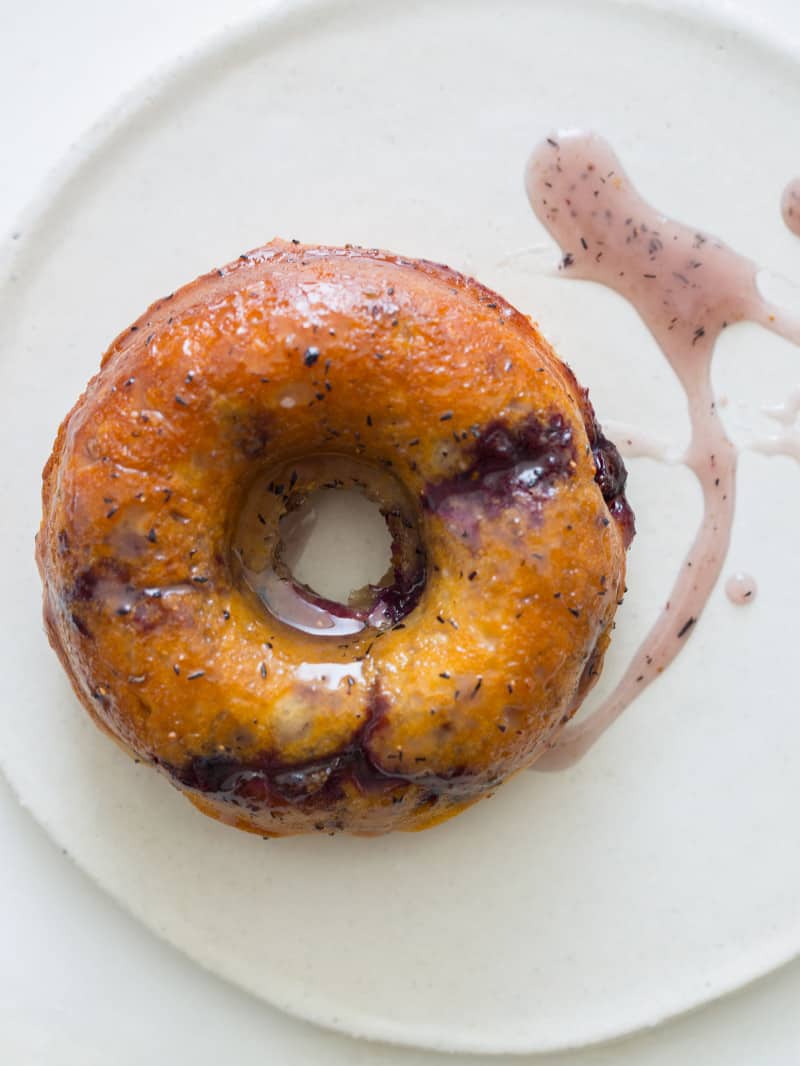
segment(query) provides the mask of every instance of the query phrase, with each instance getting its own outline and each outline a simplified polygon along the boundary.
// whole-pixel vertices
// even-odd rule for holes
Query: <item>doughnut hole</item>
[[[363,633],[366,629],[386,630],[399,622],[415,608],[425,583],[425,565],[417,509],[404,488],[392,474],[345,455],[314,455],[259,472],[247,489],[234,526],[228,555],[240,586],[273,617],[299,631],[317,636],[345,638]]]
[[[321,488],[311,492],[300,506],[285,514],[279,521],[281,540],[279,555],[294,580],[318,596],[340,604],[358,606],[368,594],[369,586],[380,587],[391,583],[392,536],[378,504],[358,489]]]

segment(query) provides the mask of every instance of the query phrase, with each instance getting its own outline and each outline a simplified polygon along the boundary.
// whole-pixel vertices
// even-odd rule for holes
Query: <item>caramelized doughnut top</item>
[[[624,580],[624,550],[633,530],[620,457],[599,430],[585,394],[532,324],[497,295],[444,267],[372,251],[298,246],[275,241],[156,304],[109,348],[100,371],[63,424],[44,476],[44,521],[38,543],[49,632],[83,702],[116,739],[201,798],[207,812],[262,830],[279,809],[284,832],[318,827],[332,810],[338,827],[366,831],[423,825],[424,804],[463,805],[530,761],[575,709],[599,668]],[[280,563],[279,520],[322,484],[357,485],[380,503],[393,537],[392,573],[357,604],[332,605],[293,580]]]

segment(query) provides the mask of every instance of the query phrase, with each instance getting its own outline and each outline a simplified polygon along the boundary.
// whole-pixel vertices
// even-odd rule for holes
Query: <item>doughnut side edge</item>
[[[74,634],[68,622],[69,605],[58,592],[58,551],[62,532],[54,528],[53,503],[59,492],[59,479],[72,425],[116,358],[131,350],[173,313],[202,304],[205,285],[218,296],[243,284],[242,276],[248,269],[293,256],[377,259],[428,274],[500,305],[550,362],[553,373],[560,377],[580,412],[594,456],[595,480],[625,547],[633,534],[633,517],[624,495],[626,470],[615,448],[602,434],[587,394],[527,317],[480,283],[440,264],[408,259],[375,250],[312,248],[282,242],[245,254],[224,268],[207,274],[153,305],[109,346],[98,372],[62,423],[43,473],[43,518],[36,545],[37,560],[44,587],[45,624],[50,640],[79,699],[96,723],[127,751],[153,763],[194,803],[208,814],[242,828],[265,835],[311,831],[314,803],[307,805],[284,775],[294,775],[300,783],[304,775],[325,781],[315,796],[335,811],[337,796],[365,804],[364,832],[382,832],[385,811],[376,808],[374,830],[366,813],[370,793],[396,791],[409,800],[406,820],[398,820],[396,810],[388,828],[422,829],[454,814],[491,791],[500,782],[465,774],[439,779],[390,774],[374,764],[368,749],[369,731],[381,720],[379,705],[361,737],[329,758],[306,764],[232,764],[202,756],[183,767],[173,766],[135,748],[135,738],[126,738],[124,721],[101,692],[91,689],[91,672],[80,649],[80,631]],[[576,708],[598,674],[608,640],[608,626],[598,638],[590,669],[580,679]],[[274,827],[264,823],[271,815],[265,808],[296,808]],[[241,806],[230,799],[243,783]],[[282,792],[273,788],[276,777],[281,779]],[[254,801],[256,809],[248,809],[248,800]]]

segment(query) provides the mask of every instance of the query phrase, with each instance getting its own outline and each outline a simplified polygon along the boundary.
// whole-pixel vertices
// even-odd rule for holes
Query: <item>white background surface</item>
[[[197,1063],[238,1062],[415,1064],[445,1062],[441,1057],[355,1043],[288,1019],[207,976],[136,925],[78,873],[20,809],[4,785],[0,795],[0,1062],[61,1064],[167,1062],[176,1059]],[[219,4],[206,2],[139,3],[133,13],[114,6],[77,0],[68,6],[33,2],[22,8],[0,0],[0,152],[0,232],[11,230],[14,218],[51,166],[63,157],[76,138],[128,88],[208,37],[224,23]],[[683,1061],[701,1045],[704,1063],[795,1063],[800,1055],[800,965],[796,964],[731,999],[646,1036],[576,1055],[530,1059],[538,1063],[667,1063]],[[786,36],[800,37],[800,12],[790,0],[765,5]],[[265,5],[254,0],[226,3],[226,19],[237,21]]]

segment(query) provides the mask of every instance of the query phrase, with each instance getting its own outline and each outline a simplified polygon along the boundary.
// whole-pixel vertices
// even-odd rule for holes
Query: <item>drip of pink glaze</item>
[[[598,282],[618,292],[638,311],[677,376],[686,394],[691,430],[690,443],[684,460],[698,479],[704,500],[703,519],[662,612],[644,639],[615,689],[585,721],[565,727],[534,767],[553,771],[576,763],[641,692],[667,668],[685,646],[721,573],[729,545],[735,502],[737,454],[719,418],[711,384],[710,366],[716,341],[725,327],[744,320],[754,321],[800,346],[800,320],[793,320],[763,299],[756,286],[757,266],[715,238],[665,217],[638,195],[608,143],[592,133],[571,132],[548,138],[534,151],[526,171],[526,189],[533,210],[563,251],[560,269],[569,277]]]
[[[725,587],[726,594],[729,600],[736,605],[742,606],[754,602],[757,590],[756,580],[750,575],[738,572],[728,578]]]
[[[800,178],[796,178],[788,184],[783,194],[781,206],[784,222],[791,232],[800,237]]]

